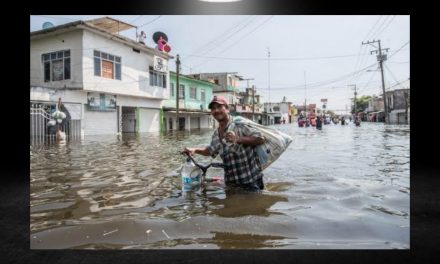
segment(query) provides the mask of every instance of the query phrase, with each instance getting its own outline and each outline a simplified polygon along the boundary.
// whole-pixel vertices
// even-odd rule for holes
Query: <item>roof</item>
[[[204,80],[197,79],[190,75],[179,74],[179,77],[182,78],[190,79],[192,81],[198,82],[203,84],[213,86],[211,87],[218,86],[217,84]],[[172,75],[176,76],[178,74],[174,71],[169,70],[171,76]]]
[[[189,74],[194,76],[201,75],[233,75],[239,79],[240,80],[244,80],[242,76],[238,75],[238,72],[213,72],[209,73],[201,73]]]
[[[133,28],[136,28],[136,26],[131,25],[127,23],[108,17],[104,17],[100,18],[84,21],[112,33],[119,33],[119,32]]]
[[[106,26],[111,30],[111,26],[110,24],[117,25],[116,20],[109,18],[105,18],[99,22],[98,19],[88,21],[84,21],[80,20],[61,25],[40,30],[31,32],[30,33],[31,40],[47,36],[47,35],[58,34],[68,32],[77,29],[82,29],[86,30],[102,35],[106,36],[113,40],[121,42],[130,46],[134,48],[148,52],[158,56],[164,57],[168,59],[174,58],[173,56],[151,47],[149,47],[134,40],[126,37],[119,34],[116,34],[104,28],[105,22],[106,21],[114,20]],[[132,25],[121,22],[125,24],[124,28]]]

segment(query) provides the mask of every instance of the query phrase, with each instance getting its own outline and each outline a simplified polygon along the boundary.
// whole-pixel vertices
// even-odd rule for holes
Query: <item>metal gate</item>
[[[30,145],[43,144],[50,144],[56,142],[56,131],[55,127],[47,125],[49,121],[53,120],[51,114],[51,110],[55,105],[40,103],[35,103],[30,106]],[[62,131],[64,131],[66,135],[66,141],[81,139],[81,120],[72,120],[70,119],[63,123],[61,127]]]

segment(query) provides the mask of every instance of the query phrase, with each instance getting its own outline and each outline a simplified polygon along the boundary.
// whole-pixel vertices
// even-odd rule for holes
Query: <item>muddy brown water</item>
[[[64,145],[30,145],[30,240],[32,249],[259,249],[273,248],[288,249],[409,249],[410,212],[409,157],[409,127],[364,122],[359,128],[352,123],[345,126],[330,124],[317,131],[314,127],[300,128],[295,124],[272,126],[294,137],[293,142],[282,156],[264,172],[266,188],[262,193],[248,193],[237,190],[225,190],[223,182],[211,182],[202,190],[182,193],[179,170],[185,158],[177,153],[185,146],[203,145],[209,142],[212,132],[208,130],[162,134],[156,133],[116,136],[90,136],[79,142],[69,142]],[[224,175],[221,169],[210,168],[207,177]],[[213,161],[210,157],[195,156],[197,162],[206,163]]]

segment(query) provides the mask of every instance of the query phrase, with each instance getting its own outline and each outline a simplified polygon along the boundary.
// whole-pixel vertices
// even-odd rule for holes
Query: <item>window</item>
[[[156,71],[152,68],[154,67],[149,67],[150,79],[150,86],[157,86],[165,88],[167,87],[166,82],[166,80],[167,74],[159,71]]]
[[[205,98],[205,91],[206,90],[202,89],[201,89],[200,93],[201,91],[200,97],[200,101],[204,104],[206,99]]]
[[[122,76],[121,67],[121,57],[120,57],[106,53],[95,50],[94,51],[94,75],[97,76],[105,77],[105,78],[121,80],[121,74]]]
[[[174,85],[174,83],[170,83],[170,94],[173,98],[175,96]]]
[[[70,73],[70,50],[64,50],[62,51],[58,51],[50,53],[42,54],[43,67],[44,77],[44,82],[54,81],[58,81],[70,79],[71,74]]]
[[[179,91],[179,99],[184,99],[185,97],[185,86],[181,84],[178,86],[180,86]]]
[[[194,87],[190,87],[190,99],[197,99],[196,93],[197,89]]]

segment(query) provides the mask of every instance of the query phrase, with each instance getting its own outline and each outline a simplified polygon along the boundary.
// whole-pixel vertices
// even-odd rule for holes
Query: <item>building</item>
[[[264,110],[265,116],[263,124],[268,125],[290,123],[292,122],[292,115],[291,117],[292,112],[291,107],[292,103],[291,102],[287,102],[287,98],[285,97],[284,96],[282,102],[276,103],[264,103]]]
[[[244,92],[239,92],[238,96],[239,102],[238,104],[232,105],[231,112],[236,114],[247,118],[257,123],[262,124],[263,116],[263,110],[264,110],[260,95],[256,91],[256,87],[246,88]]]
[[[296,108],[298,115],[300,115],[302,117],[313,118],[316,116],[317,112],[316,104],[308,104],[306,108],[304,105],[299,105],[293,106]]]
[[[163,106],[162,129],[165,131],[176,130],[188,130],[195,129],[212,128],[214,124],[213,119],[208,108],[209,103],[213,96],[213,90],[214,84],[210,82],[196,79],[189,76],[179,74],[179,122],[176,122],[176,90],[177,85],[176,74],[175,72],[170,72],[170,96],[168,100],[164,101]]]
[[[398,89],[386,92],[385,97],[387,101],[387,104],[389,116],[389,124],[409,124],[410,102],[410,88],[405,88],[403,89]]]
[[[235,72],[224,72],[222,73],[205,73],[193,74],[187,75],[193,78],[210,82],[216,84],[213,88],[214,95],[224,96],[230,105],[234,105],[239,103],[239,82],[244,79]]]
[[[78,21],[33,32],[30,33],[30,90],[31,112],[31,135],[33,130],[46,132],[45,127],[50,118],[50,112],[55,109],[57,101],[60,97],[71,117],[71,128],[68,135],[91,135],[114,134],[125,132],[155,132],[160,131],[160,115],[163,101],[169,99],[169,80],[168,61],[172,56],[157,49],[149,47],[141,42],[121,36],[118,32],[135,27],[126,23],[107,17],[86,21]],[[43,122],[34,122],[36,119]]]
[[[376,122],[383,122],[385,121],[385,117],[383,109],[384,109],[384,103],[382,97],[378,97],[374,95],[373,95],[371,99],[368,102],[368,106],[365,110],[367,116],[367,120],[365,121]]]
[[[251,105],[244,102],[244,100],[249,100],[246,94],[242,94],[244,93],[239,91],[239,82],[245,80],[235,72],[222,72],[218,73],[202,73],[186,75],[199,80],[203,80],[214,84],[213,89],[213,95],[223,96],[228,102],[229,107],[231,115],[239,115],[243,116],[252,120],[252,110]],[[214,127],[217,127],[218,124],[216,120],[214,123]],[[248,93],[251,91],[249,89]]]

